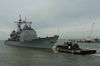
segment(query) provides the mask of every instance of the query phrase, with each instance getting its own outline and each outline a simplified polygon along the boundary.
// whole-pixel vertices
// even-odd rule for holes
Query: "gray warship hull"
[[[6,40],[4,43],[4,44],[9,45],[18,46],[25,47],[29,47],[40,48],[44,48],[51,49],[55,43],[56,43],[59,36],[53,36],[55,37],[51,37],[41,38],[35,39],[31,41],[19,42],[21,41],[12,41]]]

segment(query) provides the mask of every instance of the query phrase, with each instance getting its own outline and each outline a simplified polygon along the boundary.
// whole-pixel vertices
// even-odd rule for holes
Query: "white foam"
[[[59,53],[55,50],[56,46],[55,45],[54,47],[53,45],[52,50],[54,53]]]
[[[100,54],[92,54],[90,55],[96,56],[100,56]]]

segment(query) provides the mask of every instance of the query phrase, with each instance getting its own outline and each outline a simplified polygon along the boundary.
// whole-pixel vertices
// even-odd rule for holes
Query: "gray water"
[[[67,53],[63,53],[55,52],[54,50],[55,46],[59,44],[63,44],[64,40],[65,42],[64,38],[63,40],[60,39],[54,46],[52,49],[42,49],[34,48],[18,47],[6,45],[5,46],[4,41],[0,41],[0,66],[100,66],[100,43],[79,43],[79,46],[82,48],[89,49],[93,49],[97,50],[97,53],[96,54],[82,55],[76,55]]]

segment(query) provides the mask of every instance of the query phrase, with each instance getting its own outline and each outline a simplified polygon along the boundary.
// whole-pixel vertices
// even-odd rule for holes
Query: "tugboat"
[[[9,39],[5,41],[4,44],[9,45],[17,46],[28,47],[41,48],[53,49],[52,48],[55,43],[56,43],[59,36],[57,35],[55,35],[51,37],[45,37],[43,38],[37,37],[36,31],[32,28],[31,27],[31,23],[33,22],[27,22],[25,17],[25,21],[22,21],[21,19],[21,15],[19,15],[19,22],[14,22],[17,23],[17,30],[15,31],[14,29],[10,35],[10,38],[7,38]],[[21,29],[21,24],[24,24],[24,27],[22,28]]]
[[[63,45],[57,45],[55,49],[56,51],[61,52],[67,53],[78,54],[95,54],[96,52],[96,50],[83,49],[82,50],[76,42],[73,42],[69,40],[66,42],[65,41]]]

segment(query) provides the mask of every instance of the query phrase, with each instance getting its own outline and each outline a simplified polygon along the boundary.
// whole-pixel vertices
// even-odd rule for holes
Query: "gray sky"
[[[38,36],[52,36],[56,34],[58,34],[58,29],[59,31],[59,35],[61,39],[66,39],[70,38],[72,39],[79,38],[83,38],[83,30],[84,32],[84,38],[88,37],[93,24],[94,22],[95,24],[92,33],[92,38],[96,38],[96,37],[100,38],[100,0],[0,0],[0,36],[1,34],[0,40],[8,38],[13,29],[16,29],[16,24],[14,24],[14,22],[19,20],[19,14],[21,14],[22,21],[23,19],[24,21],[26,16],[27,20],[28,21],[32,21],[32,26],[37,32]],[[84,30],[82,29],[83,27],[84,29]]]

